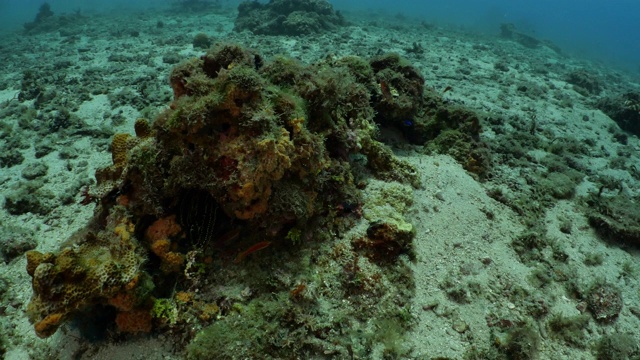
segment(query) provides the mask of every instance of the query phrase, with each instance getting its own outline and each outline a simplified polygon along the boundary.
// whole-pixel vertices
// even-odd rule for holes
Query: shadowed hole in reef
[[[233,220],[226,215],[221,207],[209,193],[205,191],[195,189],[185,190],[180,197],[177,208],[177,220],[184,232],[188,243],[199,246],[206,246],[230,231],[234,228]],[[235,224],[236,228],[241,224]]]
[[[96,305],[74,315],[71,319],[71,326],[77,329],[83,338],[93,342],[98,342],[107,339],[110,329],[113,329],[113,325],[116,317],[116,309],[110,306],[100,305]]]

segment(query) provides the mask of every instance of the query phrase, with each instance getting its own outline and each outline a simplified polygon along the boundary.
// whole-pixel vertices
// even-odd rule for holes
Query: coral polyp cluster
[[[313,238],[313,226],[338,226],[336,219],[363,202],[356,182],[367,171],[378,177],[417,185],[416,172],[376,139],[375,101],[388,101],[384,108],[392,113],[394,103],[378,95],[377,80],[368,61],[360,58],[330,59],[308,66],[283,57],[266,64],[260,55],[239,46],[223,44],[215,47],[201,58],[189,60],[177,66],[169,76],[175,99],[152,123],[140,118],[135,125],[135,135],[115,134],[111,147],[113,164],[96,172],[97,184],[85,195],[98,203],[93,219],[88,226],[67,242],[58,254],[30,253],[28,273],[33,277],[34,296],[28,308],[39,336],[52,335],[63,321],[79,311],[98,305],[115,308],[113,323],[120,332],[149,332],[156,321],[165,324],[152,310],[163,301],[178,310],[175,299],[158,300],[176,287],[176,281],[194,282],[193,273],[202,271],[204,264],[226,256],[214,249],[233,247],[236,239],[243,236],[243,249],[262,249],[273,243],[267,251],[277,251],[278,244],[295,238],[300,241],[303,228],[305,241]],[[409,252],[413,230],[410,224],[402,222],[402,229],[390,224],[384,236],[373,237],[382,245],[394,244],[393,257]],[[401,84],[402,74],[388,76],[389,81]],[[422,90],[419,77],[413,80],[417,91]],[[246,250],[236,260],[249,256],[255,250]],[[382,71],[383,63],[376,62],[376,70]],[[392,239],[401,232],[403,239]]]

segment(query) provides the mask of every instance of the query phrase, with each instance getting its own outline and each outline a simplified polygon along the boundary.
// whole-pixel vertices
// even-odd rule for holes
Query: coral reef
[[[216,7],[220,6],[220,0],[215,0],[211,1],[205,0],[177,0],[172,2],[172,12],[194,12],[201,13]]]
[[[160,218],[147,228],[145,235],[145,239],[149,242],[149,247],[154,254],[160,258],[161,262],[160,270],[167,273],[179,271],[185,262],[185,257],[181,254],[171,250],[171,238],[181,234],[181,227],[176,223],[175,214],[165,218]]]
[[[556,45],[547,40],[541,40],[517,30],[515,25],[511,23],[504,23],[500,25],[500,33],[503,38],[511,40],[516,42],[525,47],[530,48],[536,48],[544,45],[559,54],[562,54],[562,50]]]
[[[568,74],[567,78],[567,82],[574,85],[574,90],[586,96],[594,95],[598,95],[602,90],[602,85],[598,79],[598,78],[584,70],[580,69],[572,72]]]
[[[44,2],[40,7],[33,21],[29,22],[23,24],[25,33],[30,35],[39,33],[55,31],[63,28],[68,25],[81,22],[85,19],[80,15],[79,11],[70,15],[54,15],[48,2]]]
[[[28,252],[28,272],[33,278],[33,294],[28,313],[39,337],[51,336],[64,321],[94,306],[107,306],[115,310],[110,324],[121,333],[136,333],[168,328],[183,328],[188,335],[219,317],[238,312],[247,323],[274,320],[258,312],[268,301],[252,299],[248,306],[257,312],[250,316],[244,314],[240,303],[248,301],[248,295],[193,295],[203,281],[221,286],[253,280],[259,297],[277,293],[283,298],[274,303],[280,316],[300,318],[287,320],[286,331],[294,332],[298,321],[309,321],[306,330],[292,333],[308,351],[329,351],[344,355],[348,349],[316,338],[322,345],[308,343],[307,337],[315,338],[314,326],[333,327],[335,322],[313,326],[322,320],[310,293],[323,284],[316,271],[329,271],[339,289],[329,290],[334,298],[351,297],[352,313],[363,320],[373,317],[374,302],[388,310],[379,316],[407,319],[405,305],[396,303],[399,294],[411,291],[412,281],[406,262],[413,257],[412,242],[415,231],[403,215],[411,204],[411,185],[419,186],[416,171],[376,139],[375,109],[380,99],[369,61],[357,58],[329,59],[306,67],[284,57],[267,64],[258,53],[230,44],[218,44],[200,59],[191,59],[175,67],[169,77],[175,100],[152,122],[139,118],[134,125],[135,135],[117,133],[111,142],[112,165],[96,172],[97,184],[85,191],[83,203],[97,203],[94,219],[63,245],[58,253]],[[386,190],[381,186],[364,213],[372,223],[365,238],[323,250],[324,263],[336,266],[311,268],[304,249],[319,241],[338,241],[331,234],[342,231],[362,215],[363,198],[355,182],[366,173],[397,184]],[[277,288],[228,269],[230,265],[244,268],[263,258],[271,259],[270,266],[281,263],[279,271],[297,272],[307,281],[282,281]],[[398,80],[398,97],[419,100],[423,80],[409,64],[394,56],[394,62],[373,61],[377,72],[385,72],[385,66],[402,62],[401,70],[414,80],[405,83]],[[269,344],[269,351],[280,353],[286,343]],[[388,197],[398,200],[391,209],[384,209]],[[257,248],[264,249],[239,262],[229,260],[243,258]],[[247,356],[268,350],[256,346]],[[228,327],[231,319],[210,329]],[[378,266],[390,267],[386,274]]]
[[[152,317],[149,311],[145,309],[138,309],[130,311],[121,312],[117,314],[115,320],[117,327],[120,332],[132,333],[149,333],[152,329]]]
[[[194,36],[193,41],[192,43],[194,48],[204,49],[208,49],[213,43],[213,41],[207,34],[203,33],[199,33]]]
[[[148,292],[143,286],[141,268],[145,258],[140,252],[141,248],[133,234],[134,226],[122,207],[113,207],[106,219],[107,224],[102,230],[96,222],[79,232],[56,254],[33,251],[27,252],[27,272],[31,277],[34,294],[28,306],[29,319],[33,324],[38,336],[47,337],[53,334],[64,321],[78,311],[96,304],[107,303],[111,297],[119,297],[122,292],[132,294],[137,301],[142,301]]]
[[[640,136],[640,93],[636,92],[628,92],[615,97],[605,97],[598,101],[597,106],[600,109],[618,124],[620,128],[632,134]]]
[[[333,9],[331,3],[325,0],[271,0],[266,5],[256,1],[245,1],[240,3],[234,29],[236,31],[249,30],[255,34],[278,35],[305,35],[334,30],[336,27],[346,25],[345,21],[341,14]]]

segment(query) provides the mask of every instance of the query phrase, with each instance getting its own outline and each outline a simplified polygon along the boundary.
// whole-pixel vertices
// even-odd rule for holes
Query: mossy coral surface
[[[33,278],[34,295],[29,307],[32,321],[40,337],[50,336],[69,318],[95,306],[108,306],[115,310],[109,326],[120,332],[132,333],[170,330],[183,340],[196,338],[187,349],[190,358],[202,358],[215,351],[218,358],[273,356],[278,358],[295,351],[300,354],[321,354],[344,357],[350,354],[396,356],[407,351],[396,342],[410,325],[409,302],[414,286],[408,264],[414,258],[412,241],[416,231],[405,215],[412,203],[412,186],[419,186],[416,170],[377,140],[376,103],[381,100],[375,71],[385,71],[385,62],[357,58],[329,59],[307,66],[281,56],[270,63],[255,52],[233,44],[219,44],[201,58],[189,60],[175,67],[169,79],[175,96],[169,107],[152,122],[138,118],[134,135],[116,134],[112,143],[113,165],[96,172],[97,185],[86,193],[86,200],[98,202],[93,221],[57,253],[30,253],[29,273]],[[413,76],[412,86],[396,89],[407,104],[420,96],[422,78]],[[399,69],[405,74],[418,74],[404,61]],[[362,196],[367,177],[372,186],[369,196]],[[393,331],[378,328],[380,323],[389,324]],[[349,236],[343,235],[349,227],[357,229]],[[361,333],[367,335],[355,342],[349,341]],[[250,348],[237,344],[252,341]],[[390,80],[403,76],[388,74]],[[401,60],[396,56],[390,66]],[[385,105],[392,112],[394,104]]]

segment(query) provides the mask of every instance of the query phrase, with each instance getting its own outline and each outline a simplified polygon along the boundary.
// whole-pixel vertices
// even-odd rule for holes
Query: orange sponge
[[[132,310],[136,303],[136,298],[132,294],[126,293],[119,293],[114,296],[108,300],[108,303],[113,306],[119,310],[124,311],[128,311]]]
[[[36,323],[34,327],[37,335],[41,338],[46,338],[52,335],[57,330],[60,325],[63,318],[63,314],[57,313],[47,315],[44,319]]]
[[[176,221],[176,215],[171,215],[157,220],[148,228],[145,235],[152,245],[156,241],[161,239],[165,239],[179,234],[181,230],[180,225]]]
[[[120,332],[134,333],[147,333],[151,332],[152,328],[152,317],[149,310],[142,309],[118,313],[115,320],[117,327]]]

